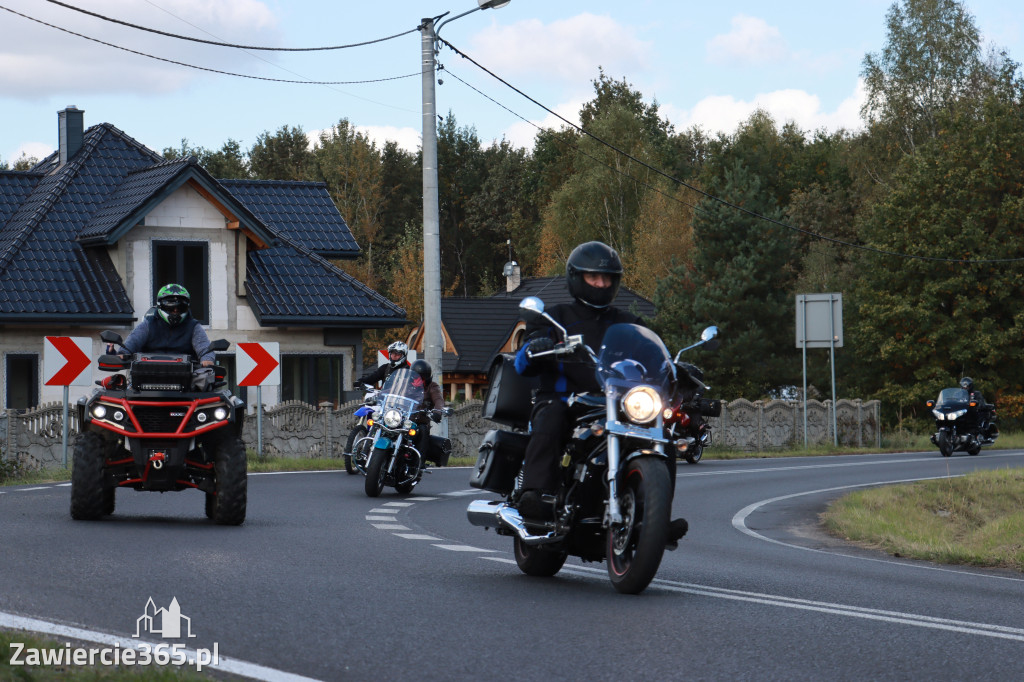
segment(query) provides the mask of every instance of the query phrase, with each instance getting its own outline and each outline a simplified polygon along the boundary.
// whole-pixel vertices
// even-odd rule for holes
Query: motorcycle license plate
[[[374,445],[375,449],[389,449],[392,443],[391,440],[382,436],[377,438]]]

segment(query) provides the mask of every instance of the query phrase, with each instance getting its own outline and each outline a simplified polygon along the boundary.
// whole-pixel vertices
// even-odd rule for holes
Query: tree
[[[259,135],[256,142],[249,151],[250,169],[254,178],[268,180],[310,180],[310,171],[315,164],[308,137],[300,126],[294,128],[284,125],[272,136],[267,130]]]
[[[219,151],[214,152],[202,147],[193,147],[186,138],[182,138],[179,148],[164,148],[163,153],[164,159],[177,159],[195,156],[199,164],[215,178],[232,179],[245,179],[250,177],[247,159],[241,148],[240,143],[231,139],[224,143]]]
[[[450,111],[438,128],[437,148],[438,158],[438,181],[441,251],[442,288],[461,287],[463,295],[470,295],[470,288],[477,279],[474,271],[477,264],[473,261],[474,241],[474,232],[469,222],[469,203],[471,198],[479,192],[486,179],[486,166],[484,154],[474,128],[470,127],[459,128]]]

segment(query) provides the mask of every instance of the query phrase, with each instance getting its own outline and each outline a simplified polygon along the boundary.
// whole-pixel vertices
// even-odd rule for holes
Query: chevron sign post
[[[89,370],[92,360],[92,339],[88,337],[70,337],[48,336],[44,338],[43,368],[44,372],[44,386],[63,386],[63,421],[62,432],[63,465],[67,468],[68,460],[67,448],[69,421],[69,386],[89,386],[92,381],[92,374]]]
[[[258,343],[254,342],[243,342],[236,344],[240,352],[236,356],[236,373],[239,378],[238,386],[256,386],[257,394],[257,434],[258,438],[257,449],[259,456],[263,457],[262,442],[262,417],[263,407],[261,389],[263,385],[274,386],[280,385],[280,352],[279,343],[275,342]]]

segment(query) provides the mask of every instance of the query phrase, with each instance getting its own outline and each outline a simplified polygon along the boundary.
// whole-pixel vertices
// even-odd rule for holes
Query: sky
[[[267,51],[205,45],[113,23],[45,0],[0,0],[0,160],[11,164],[24,154],[41,158],[53,151],[58,143],[57,111],[73,104],[84,111],[85,126],[108,122],[157,152],[182,144],[216,150],[232,139],[248,150],[262,133],[273,133],[284,126],[300,127],[313,137],[344,119],[381,145],[392,139],[411,152],[419,148],[423,123],[422,38],[417,28],[424,17],[444,15],[439,36],[505,81],[508,86],[442,44],[436,88],[436,112],[474,130],[483,145],[502,140],[530,149],[538,129],[565,125],[554,113],[576,124],[581,105],[595,95],[593,83],[601,72],[638,90],[679,132],[698,125],[710,133],[730,133],[757,108],[768,111],[780,125],[792,121],[805,131],[861,128],[863,57],[882,51],[886,38],[885,14],[894,0],[714,2],[686,0],[513,0],[504,8],[479,10],[476,0],[61,0],[62,4],[158,31],[250,47],[304,48],[347,45],[398,36],[372,44],[329,51]],[[1014,61],[1024,61],[1024,15],[1017,0],[966,0],[985,45],[1005,50]]]

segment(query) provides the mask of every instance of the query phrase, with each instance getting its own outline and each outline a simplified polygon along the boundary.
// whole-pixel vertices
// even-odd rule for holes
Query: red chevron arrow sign
[[[87,371],[91,363],[92,339],[88,337],[69,337],[47,336],[44,340],[44,384],[48,386],[89,386],[92,382],[92,373]]]
[[[280,384],[280,356],[279,343],[275,342],[258,343],[254,342],[245,342],[236,344],[240,351],[236,356],[236,364],[237,376],[241,377],[237,386],[275,386]]]

